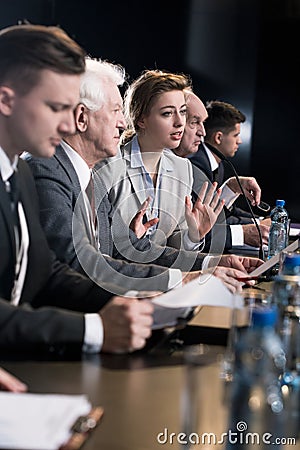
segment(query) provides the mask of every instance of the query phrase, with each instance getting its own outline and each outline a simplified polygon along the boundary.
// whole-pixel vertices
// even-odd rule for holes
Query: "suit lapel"
[[[81,187],[80,182],[75,169],[72,163],[64,150],[61,146],[57,146],[54,158],[56,158],[63,169],[67,178],[68,178],[73,196],[73,209],[74,213],[73,218],[73,232],[82,233],[81,226],[85,228],[86,235],[89,237],[90,242],[94,243],[95,238],[92,233],[89,219],[87,211],[81,191]]]
[[[193,156],[189,157],[190,160],[193,164],[195,166],[202,171],[210,182],[213,182],[213,176],[211,168],[210,162],[205,149],[202,143],[198,146],[198,150]],[[203,178],[202,174],[198,174],[201,180]]]
[[[213,175],[210,162],[207,154],[202,144],[200,144],[202,160],[203,164],[203,169],[210,181],[213,182]]]
[[[81,188],[79,180],[75,170],[69,158],[61,146],[58,146],[55,153],[54,157],[58,160],[60,164],[63,168],[66,174],[70,181],[71,186],[72,185],[75,196],[76,196],[77,199],[81,192]]]
[[[176,226],[176,221],[172,220],[173,217],[177,217],[178,206],[177,199],[174,195],[176,194],[176,188],[174,189],[173,183],[174,183],[173,165],[165,154],[166,153],[162,153],[160,164],[160,173],[161,175],[159,188],[160,190],[159,216],[160,220],[157,227],[158,229],[162,228],[165,232],[170,230]],[[175,182],[177,184],[178,181]]]
[[[224,165],[223,161],[220,161],[218,171],[218,184],[219,186],[222,185],[224,178]]]
[[[12,224],[13,224],[12,214],[10,202],[9,197],[6,191],[5,184],[2,179],[0,173],[0,189],[1,207],[4,218],[12,245],[14,257],[16,257],[16,245],[14,231]]]
[[[132,191],[134,192],[140,203],[141,204],[145,201],[147,196],[143,188],[143,186],[141,182],[141,176],[140,171],[137,171],[137,168],[132,168],[130,164],[130,163],[131,142],[124,146],[124,147],[123,151],[124,159],[126,163],[126,174],[130,183],[132,187]]]
[[[130,182],[132,186],[133,191],[141,204],[146,200],[147,195],[140,183],[141,179],[141,174],[137,173],[136,169],[129,167],[127,169],[127,174]]]

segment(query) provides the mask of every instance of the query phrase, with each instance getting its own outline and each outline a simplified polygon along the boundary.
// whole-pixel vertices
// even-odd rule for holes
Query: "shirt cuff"
[[[239,196],[241,194],[233,192],[226,184],[226,182],[221,186],[222,190],[222,191],[220,199],[225,201],[225,205],[229,210],[233,204]]]
[[[88,353],[97,353],[101,350],[103,343],[103,327],[102,320],[99,314],[85,314],[85,326],[84,341],[82,351]]]
[[[230,225],[231,234],[232,240],[232,246],[243,246],[244,244],[244,236],[243,229],[242,225]]]
[[[180,269],[176,269],[170,268],[169,271],[169,275],[168,288],[169,290],[174,288],[181,287],[182,287],[182,273]]]
[[[185,250],[190,251],[202,251],[203,247],[204,249],[205,242],[205,238],[203,238],[198,242],[196,243],[192,241],[191,240],[188,235],[188,230],[184,230],[186,231],[183,234],[183,245]]]
[[[202,265],[201,270],[203,271],[209,268],[210,267],[211,267],[210,263],[212,260],[216,260],[216,257],[208,255],[206,256],[205,256],[202,262]]]

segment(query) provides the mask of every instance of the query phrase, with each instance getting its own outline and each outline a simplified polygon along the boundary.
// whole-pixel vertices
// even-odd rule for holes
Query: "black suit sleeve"
[[[85,313],[92,313],[97,312],[112,298],[113,294],[108,290],[102,288],[90,280],[85,276],[80,274],[65,264],[58,261],[52,253],[52,261],[51,274],[43,288],[39,291],[32,301],[32,306],[36,308],[47,305]],[[109,282],[106,287],[109,288]]]
[[[225,210],[227,223],[231,225],[242,224],[246,224],[253,223],[253,221],[251,213],[243,210],[233,205],[231,209],[229,211],[226,207]]]
[[[22,351],[54,353],[63,353],[67,351],[81,351],[83,342],[84,330],[84,316],[78,313],[52,308],[43,307],[37,310],[32,309],[29,304],[24,304],[16,307],[4,300],[0,298],[0,345],[1,353],[9,351]]]

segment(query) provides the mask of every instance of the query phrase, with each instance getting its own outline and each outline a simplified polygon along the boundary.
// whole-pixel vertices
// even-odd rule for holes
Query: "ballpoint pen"
[[[240,277],[236,277],[236,281],[237,280],[241,282],[244,282],[252,280],[263,281],[265,281],[269,278],[266,276],[252,276],[251,278],[251,274],[250,276]]]

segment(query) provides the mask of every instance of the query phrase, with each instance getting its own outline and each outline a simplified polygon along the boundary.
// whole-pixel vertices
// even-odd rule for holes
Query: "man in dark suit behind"
[[[50,251],[39,221],[38,202],[33,178],[27,164],[17,156],[25,149],[29,149],[36,156],[51,157],[63,136],[75,132],[73,110],[78,101],[80,77],[85,69],[84,51],[59,28],[34,25],[19,25],[0,31],[0,248],[0,346],[2,350],[36,350],[62,353],[69,350],[96,352],[100,350],[107,351],[128,351],[143,347],[146,339],[151,334],[152,307],[149,303],[120,297],[112,297],[111,291],[99,287],[88,279],[58,262]]]
[[[256,247],[260,245],[258,233],[250,213],[239,208],[233,204],[241,192],[235,177],[230,177],[224,184],[224,172],[223,161],[211,151],[215,148],[227,158],[233,157],[242,141],[240,135],[241,125],[245,120],[245,115],[232,105],[221,101],[212,101],[207,103],[206,107],[195,94],[191,92],[187,101],[187,124],[183,138],[176,152],[180,156],[188,156],[193,165],[194,183],[193,189],[196,196],[204,180],[215,181],[223,188],[222,196],[226,201],[224,209],[225,215],[213,229],[210,236],[215,235],[215,240],[221,239],[225,251],[232,251],[236,248],[245,244]],[[254,177],[239,177],[246,194],[253,205],[259,204],[261,191],[259,186]],[[264,244],[268,243],[269,220],[259,223]],[[199,125],[194,125],[195,117],[198,117]],[[207,238],[207,245],[211,247],[212,241]],[[227,225],[222,231],[221,221]]]

